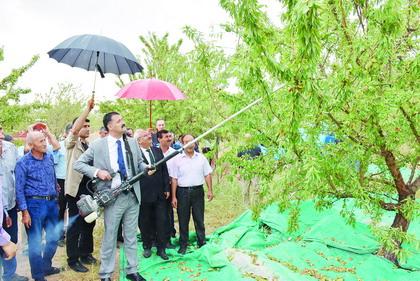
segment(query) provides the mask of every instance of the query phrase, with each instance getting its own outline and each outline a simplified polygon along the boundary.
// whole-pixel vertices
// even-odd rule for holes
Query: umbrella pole
[[[152,100],[149,100],[149,128],[152,128]]]
[[[94,74],[94,81],[92,93],[92,97],[93,99],[95,95],[96,81],[97,68],[99,56],[99,51],[97,51],[96,61],[95,65],[94,69],[95,67]]]

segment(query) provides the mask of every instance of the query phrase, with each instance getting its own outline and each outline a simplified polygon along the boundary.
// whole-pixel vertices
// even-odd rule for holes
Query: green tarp
[[[411,253],[401,265],[412,270],[397,269],[390,261],[375,255],[380,246],[368,227],[368,216],[355,208],[356,222],[354,226],[349,226],[339,214],[342,202],[338,202],[330,209],[322,212],[316,211],[312,201],[302,203],[299,219],[299,229],[293,233],[287,233],[288,212],[280,213],[275,205],[270,206],[263,211],[257,220],[253,220],[250,211],[245,212],[231,223],[218,229],[210,236],[207,245],[199,249],[195,247],[194,235],[190,235],[191,244],[185,256],[181,256],[174,250],[167,250],[170,260],[165,262],[155,255],[147,259],[143,258],[141,243],[139,246],[140,272],[148,280],[231,280],[286,280],[290,281],[317,280],[373,280],[420,281],[420,251],[409,245],[403,245]],[[420,238],[420,220],[410,223],[409,232]],[[121,250],[120,261],[120,280],[125,281],[123,270],[126,264],[123,250]],[[392,214],[383,217],[383,222],[389,225],[392,220]]]

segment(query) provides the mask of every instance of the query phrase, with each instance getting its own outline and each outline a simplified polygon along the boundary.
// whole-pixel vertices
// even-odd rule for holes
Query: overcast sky
[[[182,36],[182,26],[190,25],[205,33],[209,33],[223,23],[229,21],[229,16],[219,5],[218,0],[89,0],[0,0],[0,46],[4,47],[4,61],[0,63],[0,77],[7,75],[11,69],[28,63],[33,55],[40,54],[41,58],[22,78],[19,85],[25,87],[29,87],[36,93],[43,93],[60,83],[70,82],[77,86],[85,93],[90,93],[93,85],[93,73],[56,62],[48,57],[47,52],[69,37],[80,34],[98,34],[110,37],[125,44],[138,57],[141,53],[141,46],[138,39],[138,35],[146,35],[150,32],[155,32],[159,35],[169,32],[171,41],[175,41]],[[118,90],[114,83],[116,75],[107,74],[105,79],[98,79],[96,89],[97,97],[102,100],[111,98]],[[233,41],[228,37],[220,44],[229,48]],[[272,5],[279,1],[265,0],[267,4]]]

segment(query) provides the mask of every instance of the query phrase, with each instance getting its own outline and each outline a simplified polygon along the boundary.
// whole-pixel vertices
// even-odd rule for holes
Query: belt
[[[26,196],[26,198],[31,199],[36,199],[49,200],[47,201],[53,200],[57,198],[58,197],[54,195],[50,195],[48,196]]]
[[[203,185],[197,185],[195,186],[179,186],[177,187],[183,189],[187,189],[191,190],[196,189],[203,188]]]

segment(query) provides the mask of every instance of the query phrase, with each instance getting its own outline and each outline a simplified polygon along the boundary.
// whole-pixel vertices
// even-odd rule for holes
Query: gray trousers
[[[123,223],[124,245],[124,252],[126,256],[128,264],[126,268],[126,274],[136,273],[138,264],[137,249],[137,227],[139,211],[139,204],[133,193],[129,192],[128,194],[120,194],[115,201],[104,209],[104,234],[101,247],[101,263],[99,272],[100,278],[111,278],[115,267],[115,261],[117,237],[118,229],[121,219]]]

